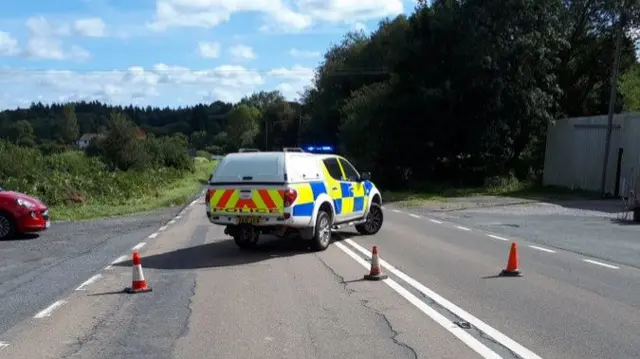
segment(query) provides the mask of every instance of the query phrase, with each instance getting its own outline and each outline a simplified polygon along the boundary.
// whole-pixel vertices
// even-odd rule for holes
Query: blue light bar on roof
[[[306,146],[305,149],[308,152],[333,152],[334,150],[333,146],[323,145],[325,146]]]

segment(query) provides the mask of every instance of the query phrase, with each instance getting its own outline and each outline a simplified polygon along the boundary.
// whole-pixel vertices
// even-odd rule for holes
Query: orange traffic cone
[[[512,242],[506,268],[499,274],[502,276],[509,276],[514,277],[521,276],[521,273],[519,269],[519,259],[517,250],[517,246],[516,242]]]
[[[386,279],[389,277],[385,274],[382,274],[381,267],[379,263],[378,250],[377,246],[373,246],[370,273],[366,275],[364,275],[364,279],[367,280],[377,281]]]
[[[125,289],[125,292],[132,293],[151,292],[152,288],[147,286],[146,280],[145,280],[142,268],[140,255],[138,251],[134,251],[133,254],[132,282],[132,286]]]

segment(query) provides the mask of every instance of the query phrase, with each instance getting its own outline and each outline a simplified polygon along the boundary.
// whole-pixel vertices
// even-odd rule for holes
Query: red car
[[[50,227],[50,223],[48,207],[40,201],[25,194],[6,190],[0,187],[0,240],[8,239],[19,233],[30,233],[44,231]]]

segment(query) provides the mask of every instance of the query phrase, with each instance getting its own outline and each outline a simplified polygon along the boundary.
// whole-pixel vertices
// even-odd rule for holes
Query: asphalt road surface
[[[39,269],[31,282],[22,283],[29,291],[19,292],[3,286],[2,316],[11,311],[20,312],[4,323],[0,337],[0,358],[466,358],[637,358],[640,351],[640,271],[633,267],[603,263],[573,252],[547,248],[519,238],[518,245],[522,278],[497,278],[507,261],[510,239],[479,229],[387,208],[384,227],[376,236],[360,237],[350,231],[338,233],[334,244],[325,252],[311,253],[301,241],[267,239],[251,252],[239,251],[221,228],[208,224],[201,199],[160,228],[143,233],[133,242],[133,231],[86,247],[75,264],[54,270]],[[141,251],[145,277],[153,292],[130,295],[120,291],[131,284],[130,251],[134,246]],[[379,246],[383,269],[390,279],[378,282],[363,281],[372,245]],[[38,291],[34,281],[53,289]],[[106,248],[123,245],[118,254]],[[3,273],[3,284],[11,279]],[[5,302],[15,303],[6,309]]]
[[[462,225],[508,236],[512,238],[523,238],[543,246],[569,251],[591,257],[596,260],[632,266],[640,269],[640,224],[629,221],[621,221],[621,200],[560,200],[553,202],[540,202],[491,206],[491,202],[497,198],[481,197],[486,203],[463,203],[460,209],[453,208],[438,211],[433,208],[412,208],[411,212],[458,223]],[[488,205],[484,209],[481,205]],[[472,198],[466,201],[472,202]]]

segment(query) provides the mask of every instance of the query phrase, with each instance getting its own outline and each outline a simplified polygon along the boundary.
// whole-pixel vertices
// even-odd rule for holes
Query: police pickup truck
[[[225,234],[232,236],[240,248],[250,248],[257,244],[260,234],[273,234],[279,237],[295,234],[306,240],[310,240],[313,250],[325,250],[330,244],[332,230],[353,225],[360,234],[375,235],[381,228],[383,221],[381,194],[370,180],[370,174],[366,172],[360,173],[343,157],[333,154],[322,154],[310,153],[298,148],[286,148],[280,152],[261,152],[257,150],[244,150],[226,155],[219,163],[210,178],[206,196],[207,217],[211,223],[225,227]]]

